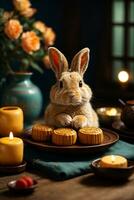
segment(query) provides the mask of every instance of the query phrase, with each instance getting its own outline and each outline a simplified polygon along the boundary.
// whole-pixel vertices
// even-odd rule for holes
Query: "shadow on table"
[[[2,191],[0,194],[1,195],[7,197],[11,198],[9,199],[14,199],[14,197],[28,196],[32,194],[34,192],[22,192],[24,193],[20,192],[21,193],[10,191],[12,190],[5,189],[7,190]]]
[[[113,180],[104,178],[96,176],[97,175],[91,174],[90,175],[85,177],[85,175],[83,178],[80,182],[81,184],[86,185],[91,187],[98,186],[96,187],[101,187],[108,186],[106,187],[112,186],[110,187],[115,186],[117,187],[118,186],[124,185],[131,181],[131,178],[127,180],[115,180],[117,181]]]

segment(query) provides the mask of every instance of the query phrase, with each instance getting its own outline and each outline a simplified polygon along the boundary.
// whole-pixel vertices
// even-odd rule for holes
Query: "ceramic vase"
[[[31,80],[32,73],[18,73],[20,72],[12,74],[8,82],[4,87],[2,97],[2,106],[18,106],[23,110],[24,116],[24,120],[25,124],[29,124],[31,123],[38,118],[41,112],[42,108],[42,104],[43,100],[41,91],[40,90]]]

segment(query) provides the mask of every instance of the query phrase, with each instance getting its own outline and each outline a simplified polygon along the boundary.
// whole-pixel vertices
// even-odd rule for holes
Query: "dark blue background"
[[[101,68],[101,63],[99,67],[100,52],[104,44],[104,37],[105,37],[104,33],[106,17],[106,1],[104,0],[99,1],[95,0],[87,1],[89,0],[72,0],[74,1],[66,0],[32,0],[32,7],[37,8],[36,18],[45,22],[47,26],[51,26],[57,34],[55,46],[64,53],[70,63],[75,53],[85,47],[89,47],[91,51],[91,54],[89,66],[85,76],[85,81],[95,90],[100,83],[99,80]],[[44,98],[44,104],[46,105],[49,99],[49,94],[50,88],[55,81],[55,77],[52,71],[45,69],[43,75],[39,74],[36,72],[34,73],[33,80],[40,88],[43,94]],[[3,7],[8,10],[12,8],[11,0],[0,0],[0,7]]]

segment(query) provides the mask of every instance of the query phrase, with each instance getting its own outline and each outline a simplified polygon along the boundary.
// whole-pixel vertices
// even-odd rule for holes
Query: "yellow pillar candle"
[[[0,108],[0,136],[4,136],[4,137],[9,135],[9,132],[11,131],[13,132],[15,136],[20,136],[22,134],[23,128],[23,113],[22,109],[16,106],[8,106]]]
[[[126,168],[128,164],[127,163],[127,159],[122,156],[116,155],[107,155],[109,156],[105,156],[101,158],[100,163],[100,167],[105,168]]]
[[[13,137],[13,133],[11,131],[9,137],[6,137],[0,138],[0,165],[18,165],[22,163],[23,159],[23,147],[24,149],[23,141],[22,139],[15,137]]]

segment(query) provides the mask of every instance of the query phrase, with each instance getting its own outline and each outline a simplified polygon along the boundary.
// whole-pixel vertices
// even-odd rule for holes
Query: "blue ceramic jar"
[[[40,90],[36,85],[32,83],[31,79],[32,73],[26,73],[20,72],[12,74],[9,82],[4,88],[2,96],[2,106],[9,106],[11,105],[18,106],[23,109],[24,115],[24,120],[27,124],[31,123],[38,118],[40,114],[42,109],[42,105],[43,101],[42,94]]]

